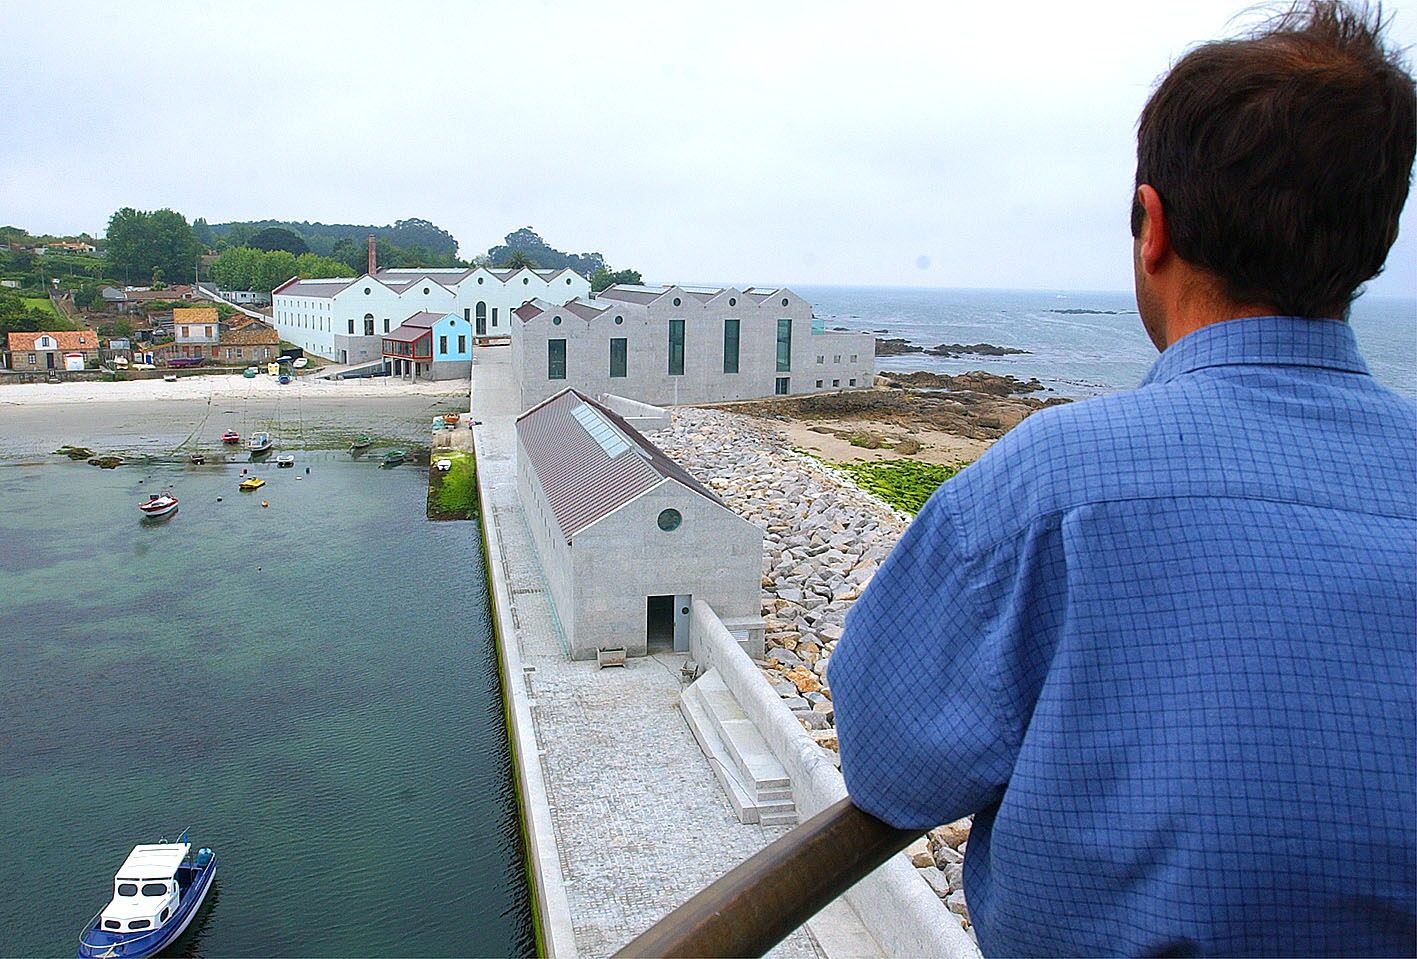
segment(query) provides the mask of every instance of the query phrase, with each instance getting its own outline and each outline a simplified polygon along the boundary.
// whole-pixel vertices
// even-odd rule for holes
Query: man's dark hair
[[[1150,184],[1160,195],[1173,248],[1180,257],[1214,275],[1231,302],[1269,307],[1284,315],[1344,318],[1360,284],[1379,273],[1398,232],[1398,218],[1408,195],[1417,136],[1417,99],[1412,78],[1396,54],[1383,49],[1383,13],[1330,0],[1311,0],[1284,13],[1250,36],[1206,44],[1186,54],[1162,81],[1143,110],[1139,124],[1136,184]],[[1144,213],[1134,194],[1131,232],[1138,237]]]

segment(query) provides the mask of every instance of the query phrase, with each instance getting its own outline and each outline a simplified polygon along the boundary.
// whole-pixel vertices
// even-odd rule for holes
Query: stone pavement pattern
[[[483,456],[478,465],[480,482],[488,485],[498,530],[513,603],[511,622],[519,641],[525,677],[532,698],[534,723],[579,954],[600,957],[610,954],[698,890],[787,830],[739,823],[677,708],[681,654],[666,653],[630,661],[628,668],[598,670],[593,663],[570,662],[544,588],[544,580],[516,493],[514,424],[517,404],[508,348],[481,349],[473,374],[473,412],[482,425]],[[805,927],[792,935],[770,955],[785,957],[817,957],[824,953]]]

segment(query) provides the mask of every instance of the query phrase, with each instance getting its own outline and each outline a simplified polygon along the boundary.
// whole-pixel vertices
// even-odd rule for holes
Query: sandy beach
[[[389,379],[345,381],[303,379],[282,387],[269,377],[204,376],[183,378],[174,383],[155,380],[142,381],[11,385],[0,387],[0,462],[44,462],[62,445],[85,447],[99,453],[130,457],[184,457],[199,451],[211,456],[245,456],[240,450],[221,445],[221,434],[230,428],[245,436],[258,429],[274,433],[278,447],[285,450],[342,449],[357,435],[368,434],[377,442],[427,443],[431,418],[440,413],[468,410],[468,384],[462,380],[410,383]]]

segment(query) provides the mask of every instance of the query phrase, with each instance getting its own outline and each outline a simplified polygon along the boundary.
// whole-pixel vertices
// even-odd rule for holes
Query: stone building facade
[[[513,340],[513,364],[521,387],[521,404],[525,409],[568,387],[592,395],[610,393],[653,404],[696,404],[871,387],[874,379],[874,337],[866,332],[826,332],[807,301],[787,289],[616,286],[604,290],[592,299],[532,300],[513,312],[520,326]]]
[[[657,647],[687,650],[693,600],[705,600],[751,654],[761,655],[763,638],[760,590],[763,531],[731,510],[714,494],[613,411],[574,390],[564,390],[517,418],[518,492],[539,555],[553,605],[573,659],[594,659],[600,650],[623,649],[628,656],[640,656]]]

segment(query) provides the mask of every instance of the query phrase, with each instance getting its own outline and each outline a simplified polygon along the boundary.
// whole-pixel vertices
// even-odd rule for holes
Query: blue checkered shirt
[[[989,955],[1279,954],[1417,954],[1417,414],[1417,405],[1371,378],[1346,323],[1265,316],[1201,328],[1166,349],[1139,389],[1037,412],[934,494],[855,605],[829,667],[844,775],[855,803],[895,826],[920,829],[975,813],[965,864],[965,891],[981,947]]]

